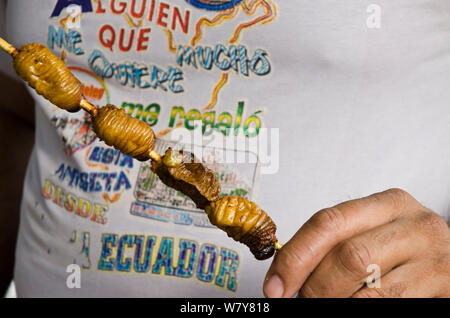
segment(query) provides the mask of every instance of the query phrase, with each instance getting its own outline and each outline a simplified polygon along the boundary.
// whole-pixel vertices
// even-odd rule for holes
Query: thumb
[[[358,234],[394,220],[408,210],[419,205],[410,195],[400,189],[392,189],[381,193],[377,193],[367,197],[345,202],[330,208],[323,209],[306,222],[283,248],[277,253],[266,276],[263,291],[266,297],[294,297],[314,269],[334,246]]]

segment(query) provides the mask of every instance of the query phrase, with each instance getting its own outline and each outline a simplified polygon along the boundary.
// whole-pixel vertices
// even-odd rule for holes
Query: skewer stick
[[[283,244],[278,241],[276,242],[275,242],[274,246],[275,250],[280,250],[283,246]]]
[[[18,54],[18,50],[13,46],[5,40],[4,39],[0,37],[0,48],[13,57]]]
[[[80,103],[80,107],[82,108],[93,116],[95,117],[97,115],[98,111],[97,107],[96,107],[88,102],[86,99],[82,99]]]

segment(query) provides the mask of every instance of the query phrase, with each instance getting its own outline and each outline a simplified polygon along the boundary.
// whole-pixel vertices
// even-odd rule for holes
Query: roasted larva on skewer
[[[35,43],[31,43],[23,46],[14,57],[14,66],[16,73],[41,95],[57,106],[71,112],[75,112],[80,110],[80,103],[82,99],[82,93],[81,84],[77,78],[68,70],[60,59],[54,55],[43,45]]]
[[[190,154],[182,151],[175,151],[169,148],[163,157],[154,151],[155,135],[150,126],[140,120],[127,116],[124,110],[111,105],[98,109],[83,98],[81,88],[81,84],[65,66],[63,62],[51,53],[45,46],[34,43],[23,46],[19,51],[0,37],[0,48],[13,56],[15,70],[23,79],[41,95],[57,106],[70,112],[74,112],[82,108],[91,114],[94,131],[100,139],[124,153],[141,161],[152,159],[152,170],[159,176],[163,183],[183,193],[192,199],[198,207],[205,210],[212,224],[223,230],[232,238],[247,245],[258,260],[266,259],[272,256],[275,250],[280,249],[281,245],[275,237],[276,227],[271,218],[254,203],[244,198],[235,196],[226,196],[220,199],[220,185],[213,171],[205,167]]]
[[[97,136],[107,144],[114,147],[123,153],[142,161],[149,160],[148,154],[153,148],[155,141],[155,134],[148,124],[138,119],[131,117],[126,114],[124,109],[119,109],[112,105],[108,104],[107,106],[100,108],[92,118],[92,127]]]
[[[163,183],[183,193],[193,200],[198,208],[203,209],[212,201],[220,199],[220,184],[213,171],[207,168],[201,163],[196,160],[194,156],[190,153],[175,150],[168,148],[165,154],[160,162],[152,161],[152,171],[157,174]]]
[[[248,246],[255,257],[259,260],[263,260],[269,258],[274,254],[276,246],[278,242],[275,234],[276,230],[276,226],[272,219],[268,216],[266,212],[261,209],[254,203],[242,197],[234,196],[226,196],[218,200],[210,203],[205,209],[211,223],[223,230],[231,237],[235,240]]]
[[[152,163],[152,169],[166,185],[183,193],[192,199],[198,207],[205,210],[211,223],[224,231],[235,240],[248,246],[256,258],[260,260],[266,259],[272,256],[275,250],[276,236],[276,225],[268,215],[254,203],[244,198],[236,196],[226,196],[220,199],[220,185],[216,177],[215,173],[197,161],[191,153],[174,150],[169,147],[161,161]]]

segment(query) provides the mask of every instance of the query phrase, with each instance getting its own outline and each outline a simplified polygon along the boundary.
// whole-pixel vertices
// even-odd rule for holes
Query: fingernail
[[[279,298],[283,296],[284,290],[283,282],[282,281],[278,275],[275,274],[266,279],[263,290],[266,297],[271,298]]]

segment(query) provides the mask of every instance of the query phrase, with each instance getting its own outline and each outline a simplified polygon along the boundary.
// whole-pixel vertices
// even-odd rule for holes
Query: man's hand
[[[298,297],[450,297],[450,230],[445,220],[422,205],[406,192],[397,188],[371,195],[371,196],[342,203],[334,207],[321,210],[312,217],[277,254],[267,274],[264,286],[264,292],[267,297],[293,297],[298,293]],[[381,275],[379,288],[369,288],[366,284],[366,280],[372,273],[371,264],[379,266]]]

